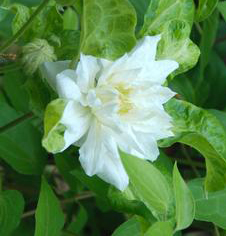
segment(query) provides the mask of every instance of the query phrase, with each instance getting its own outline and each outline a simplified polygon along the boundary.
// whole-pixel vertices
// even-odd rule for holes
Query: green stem
[[[191,161],[186,160],[184,159],[172,157],[174,160],[181,164],[189,166],[191,165]],[[192,160],[193,167],[194,165],[196,168],[200,168],[205,169],[205,165],[204,164],[200,162],[196,162]]]
[[[196,167],[193,163],[193,162],[189,154],[188,154],[186,149],[184,145],[183,144],[181,145],[182,151],[183,153],[191,167],[193,171],[197,177],[201,177],[201,176]]]
[[[197,21],[195,24],[196,28],[200,35],[202,35],[203,31],[199,23]]]
[[[5,125],[1,127],[0,128],[0,133],[2,133],[15,126],[28,119],[32,117],[33,115],[33,113],[31,112],[28,113],[20,117]]]
[[[11,38],[4,44],[0,47],[0,53],[2,53],[15,42],[21,37],[24,33],[31,25],[36,16],[40,13],[43,9],[50,1],[51,0],[44,0],[42,3],[35,11],[31,16],[27,22],[22,26],[20,30],[18,30],[16,34],[11,37],[13,38]]]
[[[84,38],[83,40],[84,32],[84,11],[82,11],[81,15],[79,20],[81,28],[80,33],[81,31],[80,35],[79,46],[78,54],[74,57],[72,59],[69,65],[70,70],[71,69],[75,69],[78,61],[80,58],[80,54],[82,50],[83,46]]]
[[[215,234],[216,236],[220,236],[220,233],[218,228],[214,223],[214,228]]]

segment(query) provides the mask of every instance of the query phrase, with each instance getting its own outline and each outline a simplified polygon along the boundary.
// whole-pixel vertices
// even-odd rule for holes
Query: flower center
[[[132,88],[131,87],[127,87],[122,83],[120,83],[115,86],[115,90],[116,88],[120,94],[119,95],[119,108],[118,112],[120,115],[124,115],[128,113],[133,107],[133,103],[131,101],[130,96],[132,92]]]

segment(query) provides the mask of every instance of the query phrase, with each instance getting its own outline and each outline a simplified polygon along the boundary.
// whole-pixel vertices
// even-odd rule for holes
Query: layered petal
[[[160,41],[161,37],[160,35],[155,35],[157,36],[147,36],[140,40],[137,45],[129,54],[129,59],[128,63],[136,64],[142,67],[149,64],[150,62],[155,60],[158,42]]]
[[[65,108],[61,119],[60,122],[62,124],[66,127],[64,134],[65,145],[62,151],[64,150],[72,144],[73,144],[77,141],[88,131],[90,124],[91,116],[92,116],[88,108],[83,107],[77,102],[73,101],[69,101]]]
[[[47,62],[43,63],[40,67],[41,75],[42,73],[43,78],[45,78],[50,85],[55,91],[56,89],[56,75],[65,70],[69,68],[69,65],[70,61],[68,60],[65,61],[49,62]]]
[[[153,137],[151,133],[145,133],[137,131],[130,127],[124,133],[119,136],[117,136],[118,145],[122,151],[138,157],[143,159],[147,159],[153,161],[158,157],[159,153],[156,141]]]
[[[96,81],[97,74],[100,70],[100,66],[98,62],[98,59],[92,56],[88,56],[83,54],[80,55],[80,60],[77,67],[76,71],[77,79],[77,84],[82,92],[85,93],[87,93],[89,89],[94,88]]]
[[[105,181],[113,185],[119,189],[123,190],[127,187],[128,183],[128,177],[121,162],[118,152],[117,145],[115,141],[112,136],[110,129],[102,125],[95,120],[90,128],[90,129],[86,140],[80,149],[80,155],[79,160],[87,175],[91,176],[96,174]]]
[[[155,61],[151,62],[146,66],[143,67],[141,73],[139,74],[139,78],[142,80],[146,80],[152,82],[153,84],[157,83],[158,84],[163,84],[168,76],[179,67],[179,65],[176,61],[170,60],[162,60],[158,61]]]
[[[68,70],[70,69],[66,70],[65,70],[57,75],[56,78],[56,87],[58,94],[60,98],[71,99],[77,101],[81,97],[81,93],[76,83],[76,74],[74,70]]]

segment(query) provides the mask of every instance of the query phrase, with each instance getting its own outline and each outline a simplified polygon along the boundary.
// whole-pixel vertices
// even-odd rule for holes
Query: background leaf
[[[218,3],[218,0],[201,0],[197,1],[199,2],[198,8],[196,13],[195,20],[198,22],[205,20],[214,10]]]
[[[25,174],[37,175],[42,173],[46,160],[47,155],[41,146],[41,134],[29,121],[25,121],[15,126],[0,134],[0,157],[3,159],[16,170],[20,173]],[[0,102],[0,114],[1,112],[0,121],[0,126],[3,126],[16,119],[22,116],[22,114],[17,112],[10,107],[5,103]]]
[[[226,189],[225,189],[211,193],[206,193],[204,189],[204,180],[202,179],[194,179],[188,183],[189,187],[191,190],[193,194],[195,201],[196,206],[195,219],[203,221],[212,222],[218,226],[224,229],[226,229],[226,208],[225,203],[226,193]]]
[[[12,232],[19,224],[24,207],[24,201],[23,197],[20,192],[19,192],[15,190],[7,190],[0,193],[0,235],[9,236]]]
[[[56,236],[60,235],[60,231],[62,228],[64,224],[64,215],[60,207],[60,205],[57,198],[48,184],[44,177],[43,176],[42,182],[39,199],[36,211],[35,216],[36,221],[35,236],[52,236],[52,235]]]
[[[223,16],[226,22],[226,2],[219,2],[218,4],[218,8],[221,13]]]

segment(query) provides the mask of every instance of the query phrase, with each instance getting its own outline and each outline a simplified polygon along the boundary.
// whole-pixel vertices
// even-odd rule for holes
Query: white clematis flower
[[[58,93],[59,97],[67,100],[67,104],[64,110],[60,121],[66,128],[64,135],[65,146],[61,151],[73,144],[80,146],[80,155],[79,160],[87,175],[91,176],[96,174],[101,178],[121,190],[125,189],[129,182],[127,174],[122,164],[119,153],[119,149],[125,152],[147,160],[153,161],[158,157],[159,153],[157,145],[157,140],[174,135],[171,131],[171,117],[164,111],[163,104],[176,94],[168,88],[162,86],[169,74],[178,68],[178,63],[172,60],[155,60],[157,45],[161,36],[147,36],[141,40],[133,50],[115,61],[111,61],[81,54],[80,61],[77,66],[76,70],[64,70],[55,76],[52,68],[53,64],[49,63],[45,64],[46,71],[49,71],[52,75],[51,83]],[[62,64],[67,65],[66,62],[57,62],[57,71],[59,72],[58,65]]]

